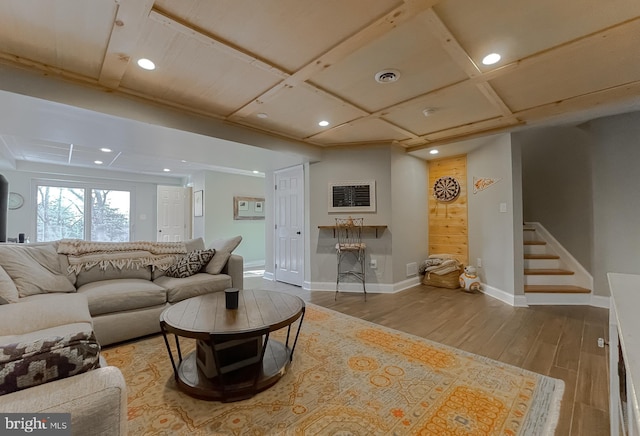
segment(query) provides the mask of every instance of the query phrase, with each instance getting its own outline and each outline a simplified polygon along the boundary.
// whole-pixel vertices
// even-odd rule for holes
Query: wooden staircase
[[[591,294],[591,290],[576,283],[575,272],[568,268],[561,257],[553,251],[549,244],[538,235],[534,226],[525,225],[523,229],[524,249],[524,288],[525,294]]]

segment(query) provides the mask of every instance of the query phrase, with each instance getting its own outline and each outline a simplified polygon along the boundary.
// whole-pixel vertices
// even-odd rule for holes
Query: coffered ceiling
[[[3,0],[0,4],[0,62],[98,89],[141,99],[312,146],[329,147],[351,144],[397,143],[410,151],[547,121],[574,113],[606,114],[640,99],[640,2],[636,0],[323,0],[55,0]],[[380,84],[373,76],[384,70],[394,70],[398,81]],[[481,60],[489,53],[501,54],[500,62],[485,66]],[[157,67],[151,72],[137,65],[139,58],[151,59]],[[317,124],[324,120],[330,123],[324,127]]]

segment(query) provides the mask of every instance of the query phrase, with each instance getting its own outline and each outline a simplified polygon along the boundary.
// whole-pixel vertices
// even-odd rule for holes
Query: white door
[[[187,213],[190,209],[190,195],[191,189],[187,188],[172,186],[157,186],[157,241],[164,242],[175,242],[184,241],[190,233],[190,224],[188,225],[187,217],[191,215]]]
[[[304,277],[304,240],[303,236],[304,224],[304,209],[303,166],[299,166],[275,172],[275,227],[275,280],[295,285],[302,286]]]

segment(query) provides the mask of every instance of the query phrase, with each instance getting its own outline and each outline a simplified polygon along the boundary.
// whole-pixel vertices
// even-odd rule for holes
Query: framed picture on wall
[[[193,199],[194,215],[195,217],[199,217],[203,216],[203,192],[204,191],[200,190],[194,192],[194,201]]]
[[[330,182],[329,187],[328,198],[329,202],[328,207],[328,212],[376,212],[376,187],[375,180],[362,180],[360,181],[348,181]]]
[[[264,205],[265,198],[261,197],[254,197],[234,196],[233,200],[234,220],[265,220]]]

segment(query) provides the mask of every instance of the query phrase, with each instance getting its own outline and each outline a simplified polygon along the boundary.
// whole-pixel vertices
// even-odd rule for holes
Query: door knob
[[[299,231],[298,231],[295,233],[299,235],[302,233]]]

